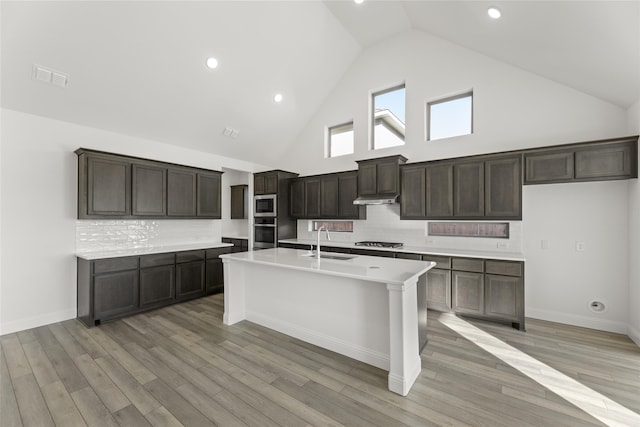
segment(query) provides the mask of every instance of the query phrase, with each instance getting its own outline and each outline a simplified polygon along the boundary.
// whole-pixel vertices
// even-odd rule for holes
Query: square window
[[[464,94],[435,101],[427,104],[427,140],[435,140],[457,136],[468,135],[473,132],[473,93],[469,92]]]
[[[353,122],[348,123],[332,127],[328,129],[328,157],[335,157],[344,155],[353,154],[354,150],[354,135]]]
[[[373,125],[372,134],[372,145],[374,150],[384,148],[404,145],[405,141],[405,84],[372,94],[372,107],[373,105],[372,120]]]

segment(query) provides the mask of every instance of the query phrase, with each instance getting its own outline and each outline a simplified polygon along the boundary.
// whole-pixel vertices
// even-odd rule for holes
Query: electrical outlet
[[[576,240],[575,246],[575,250],[578,252],[584,252],[586,248],[585,242],[577,241]]]
[[[509,245],[508,242],[497,242],[497,248],[500,249],[508,249]]]
[[[544,238],[541,242],[540,246],[542,250],[548,250],[549,248],[549,241],[545,239]]]

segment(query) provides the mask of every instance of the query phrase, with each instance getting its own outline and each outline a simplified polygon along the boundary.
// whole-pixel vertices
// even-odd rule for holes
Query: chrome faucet
[[[318,228],[317,233],[317,238],[316,257],[319,261],[320,257],[320,232],[325,229],[327,240],[330,241],[330,237],[329,230],[324,226],[322,226]]]

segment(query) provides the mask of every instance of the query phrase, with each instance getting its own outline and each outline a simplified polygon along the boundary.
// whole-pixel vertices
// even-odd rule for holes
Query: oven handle
[[[254,224],[254,227],[270,227],[274,228],[277,226],[274,224]]]

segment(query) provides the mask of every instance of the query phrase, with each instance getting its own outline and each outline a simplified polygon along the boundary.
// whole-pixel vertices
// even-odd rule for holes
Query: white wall
[[[309,175],[357,168],[356,160],[400,153],[413,162],[609,138],[628,135],[628,114],[624,109],[567,87],[421,32],[408,32],[369,48],[354,63],[298,138],[290,156],[283,160],[282,168]],[[628,181],[563,185],[526,186],[523,192],[523,251],[526,258],[526,315],[611,331],[626,332],[630,309],[627,300],[629,295],[628,224],[629,212]],[[368,150],[370,93],[404,82],[406,86],[406,143],[404,147],[372,151]],[[425,143],[425,102],[470,90],[474,91],[474,134]],[[354,119],[355,154],[331,159],[324,159],[324,128]],[[586,304],[593,299],[603,300],[607,305],[607,311],[598,315],[589,310]],[[398,221],[387,220],[385,225],[402,233],[406,227]],[[575,252],[575,240],[586,242],[586,251]],[[542,237],[549,239],[550,247],[545,251],[539,250]]]
[[[252,179],[252,175],[246,172],[239,171],[228,169],[224,169],[222,179],[222,204],[223,208],[222,215],[222,236],[227,237],[248,238],[250,233],[249,224],[249,219],[231,219],[230,214],[231,186],[244,184],[248,186]],[[251,203],[248,203],[248,209],[251,209]],[[253,194],[252,189],[249,194]]]
[[[629,181],[629,248],[630,270],[629,295],[629,325],[628,334],[640,347],[640,261],[640,220],[640,183],[637,179]],[[640,134],[640,99],[628,111],[629,135],[636,135]]]
[[[387,40],[366,50],[361,54],[292,145],[290,153],[278,167],[305,175],[345,170],[357,169],[356,160],[401,153],[412,162],[477,154],[622,136],[627,135],[627,114],[624,109],[577,91],[419,31],[411,31]],[[397,85],[406,81],[406,144],[402,147],[368,151],[370,93]],[[474,134],[435,141],[425,142],[425,102],[470,90],[474,91]],[[324,127],[347,122],[354,120],[355,154],[328,159],[324,159]]]
[[[77,158],[73,150],[83,147],[216,170],[221,170],[223,166],[239,170],[256,171],[267,167],[132,137],[2,109],[1,184],[2,208],[0,225],[2,232],[1,251],[2,257],[1,286],[0,335],[76,317],[76,222]]]

